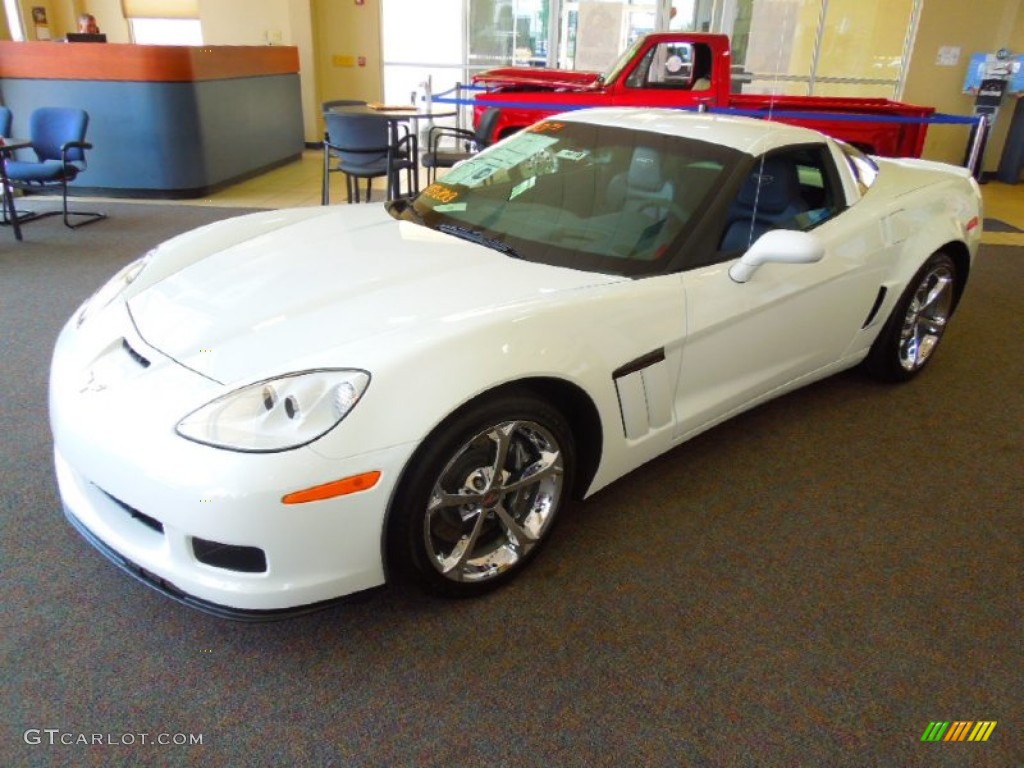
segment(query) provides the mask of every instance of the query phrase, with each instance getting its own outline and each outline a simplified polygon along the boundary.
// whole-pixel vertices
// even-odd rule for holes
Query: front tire
[[[466,598],[484,593],[510,580],[531,560],[547,538],[559,513],[567,504],[575,467],[575,451],[571,429],[562,415],[547,402],[523,393],[475,403],[440,426],[417,450],[404,475],[390,509],[387,542],[389,567],[410,577],[432,593]]]
[[[946,253],[939,252],[932,255],[914,276],[873,345],[865,363],[866,369],[878,379],[897,382],[906,381],[917,375],[931,359],[941,340],[954,309],[959,289],[956,265]]]

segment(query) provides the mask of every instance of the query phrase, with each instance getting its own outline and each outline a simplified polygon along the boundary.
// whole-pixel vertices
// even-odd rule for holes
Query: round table
[[[353,104],[331,107],[326,111],[348,115],[373,117],[386,120],[389,127],[390,141],[393,147],[398,141],[398,127],[402,122],[412,121],[412,145],[414,154],[418,158],[419,153],[418,142],[418,129],[419,121],[425,119],[456,117],[457,111],[453,106],[438,110],[435,105],[391,105],[372,102],[365,104]],[[388,175],[388,199],[393,199],[400,190],[392,188],[391,175]],[[418,161],[413,171],[415,193],[419,191]]]

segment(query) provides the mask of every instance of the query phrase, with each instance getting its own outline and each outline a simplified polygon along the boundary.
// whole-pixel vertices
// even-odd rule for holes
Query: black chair
[[[416,138],[404,125],[404,135],[393,139],[392,126],[389,120],[371,115],[355,115],[329,111],[324,114],[326,129],[323,153],[322,205],[329,204],[330,190],[329,183],[330,173],[341,172],[346,176],[348,203],[360,202],[359,179],[366,179],[366,201],[370,201],[372,179],[387,178],[388,198],[399,195],[401,170],[406,172],[407,186],[411,194],[416,188]]]
[[[62,194],[62,211],[20,214],[17,219],[22,223],[62,213],[64,224],[72,229],[107,218],[104,213],[73,211],[68,209],[68,184],[86,169],[85,151],[93,147],[85,139],[89,118],[84,110],[73,108],[45,107],[34,110],[30,116],[29,127],[31,146],[37,161],[9,160],[6,165],[8,184],[28,192],[36,192],[59,186]],[[70,217],[80,217],[80,221],[73,224]]]
[[[449,168],[493,143],[493,133],[501,113],[499,108],[490,107],[484,110],[475,131],[444,126],[432,126],[428,132],[427,149],[423,155],[421,162],[428,171],[428,185],[436,175],[436,168]],[[441,143],[446,139],[454,140],[455,144],[454,148],[442,148]]]

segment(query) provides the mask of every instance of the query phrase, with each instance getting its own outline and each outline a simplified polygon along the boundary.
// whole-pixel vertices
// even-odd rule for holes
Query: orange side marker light
[[[374,470],[287,494],[281,498],[284,504],[297,504],[328,499],[361,492],[374,488],[381,476],[381,471]]]
[[[978,227],[980,223],[980,218],[974,215],[967,223],[966,227],[968,232],[972,231]]]

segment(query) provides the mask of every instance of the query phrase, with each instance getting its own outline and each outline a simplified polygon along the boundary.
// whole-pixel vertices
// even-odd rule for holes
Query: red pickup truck
[[[813,128],[857,146],[868,153],[887,156],[920,157],[928,124],[911,122],[869,120],[872,115],[887,118],[927,118],[936,110],[883,99],[757,95],[732,93],[729,39],[726,35],[686,33],[655,33],[639,38],[605,74],[557,69],[514,67],[493,69],[474,76],[473,83],[487,90],[477,93],[474,120],[477,125],[485,109],[494,105],[501,110],[491,139],[501,138],[555,113],[581,107],[608,106],[723,108]]]

